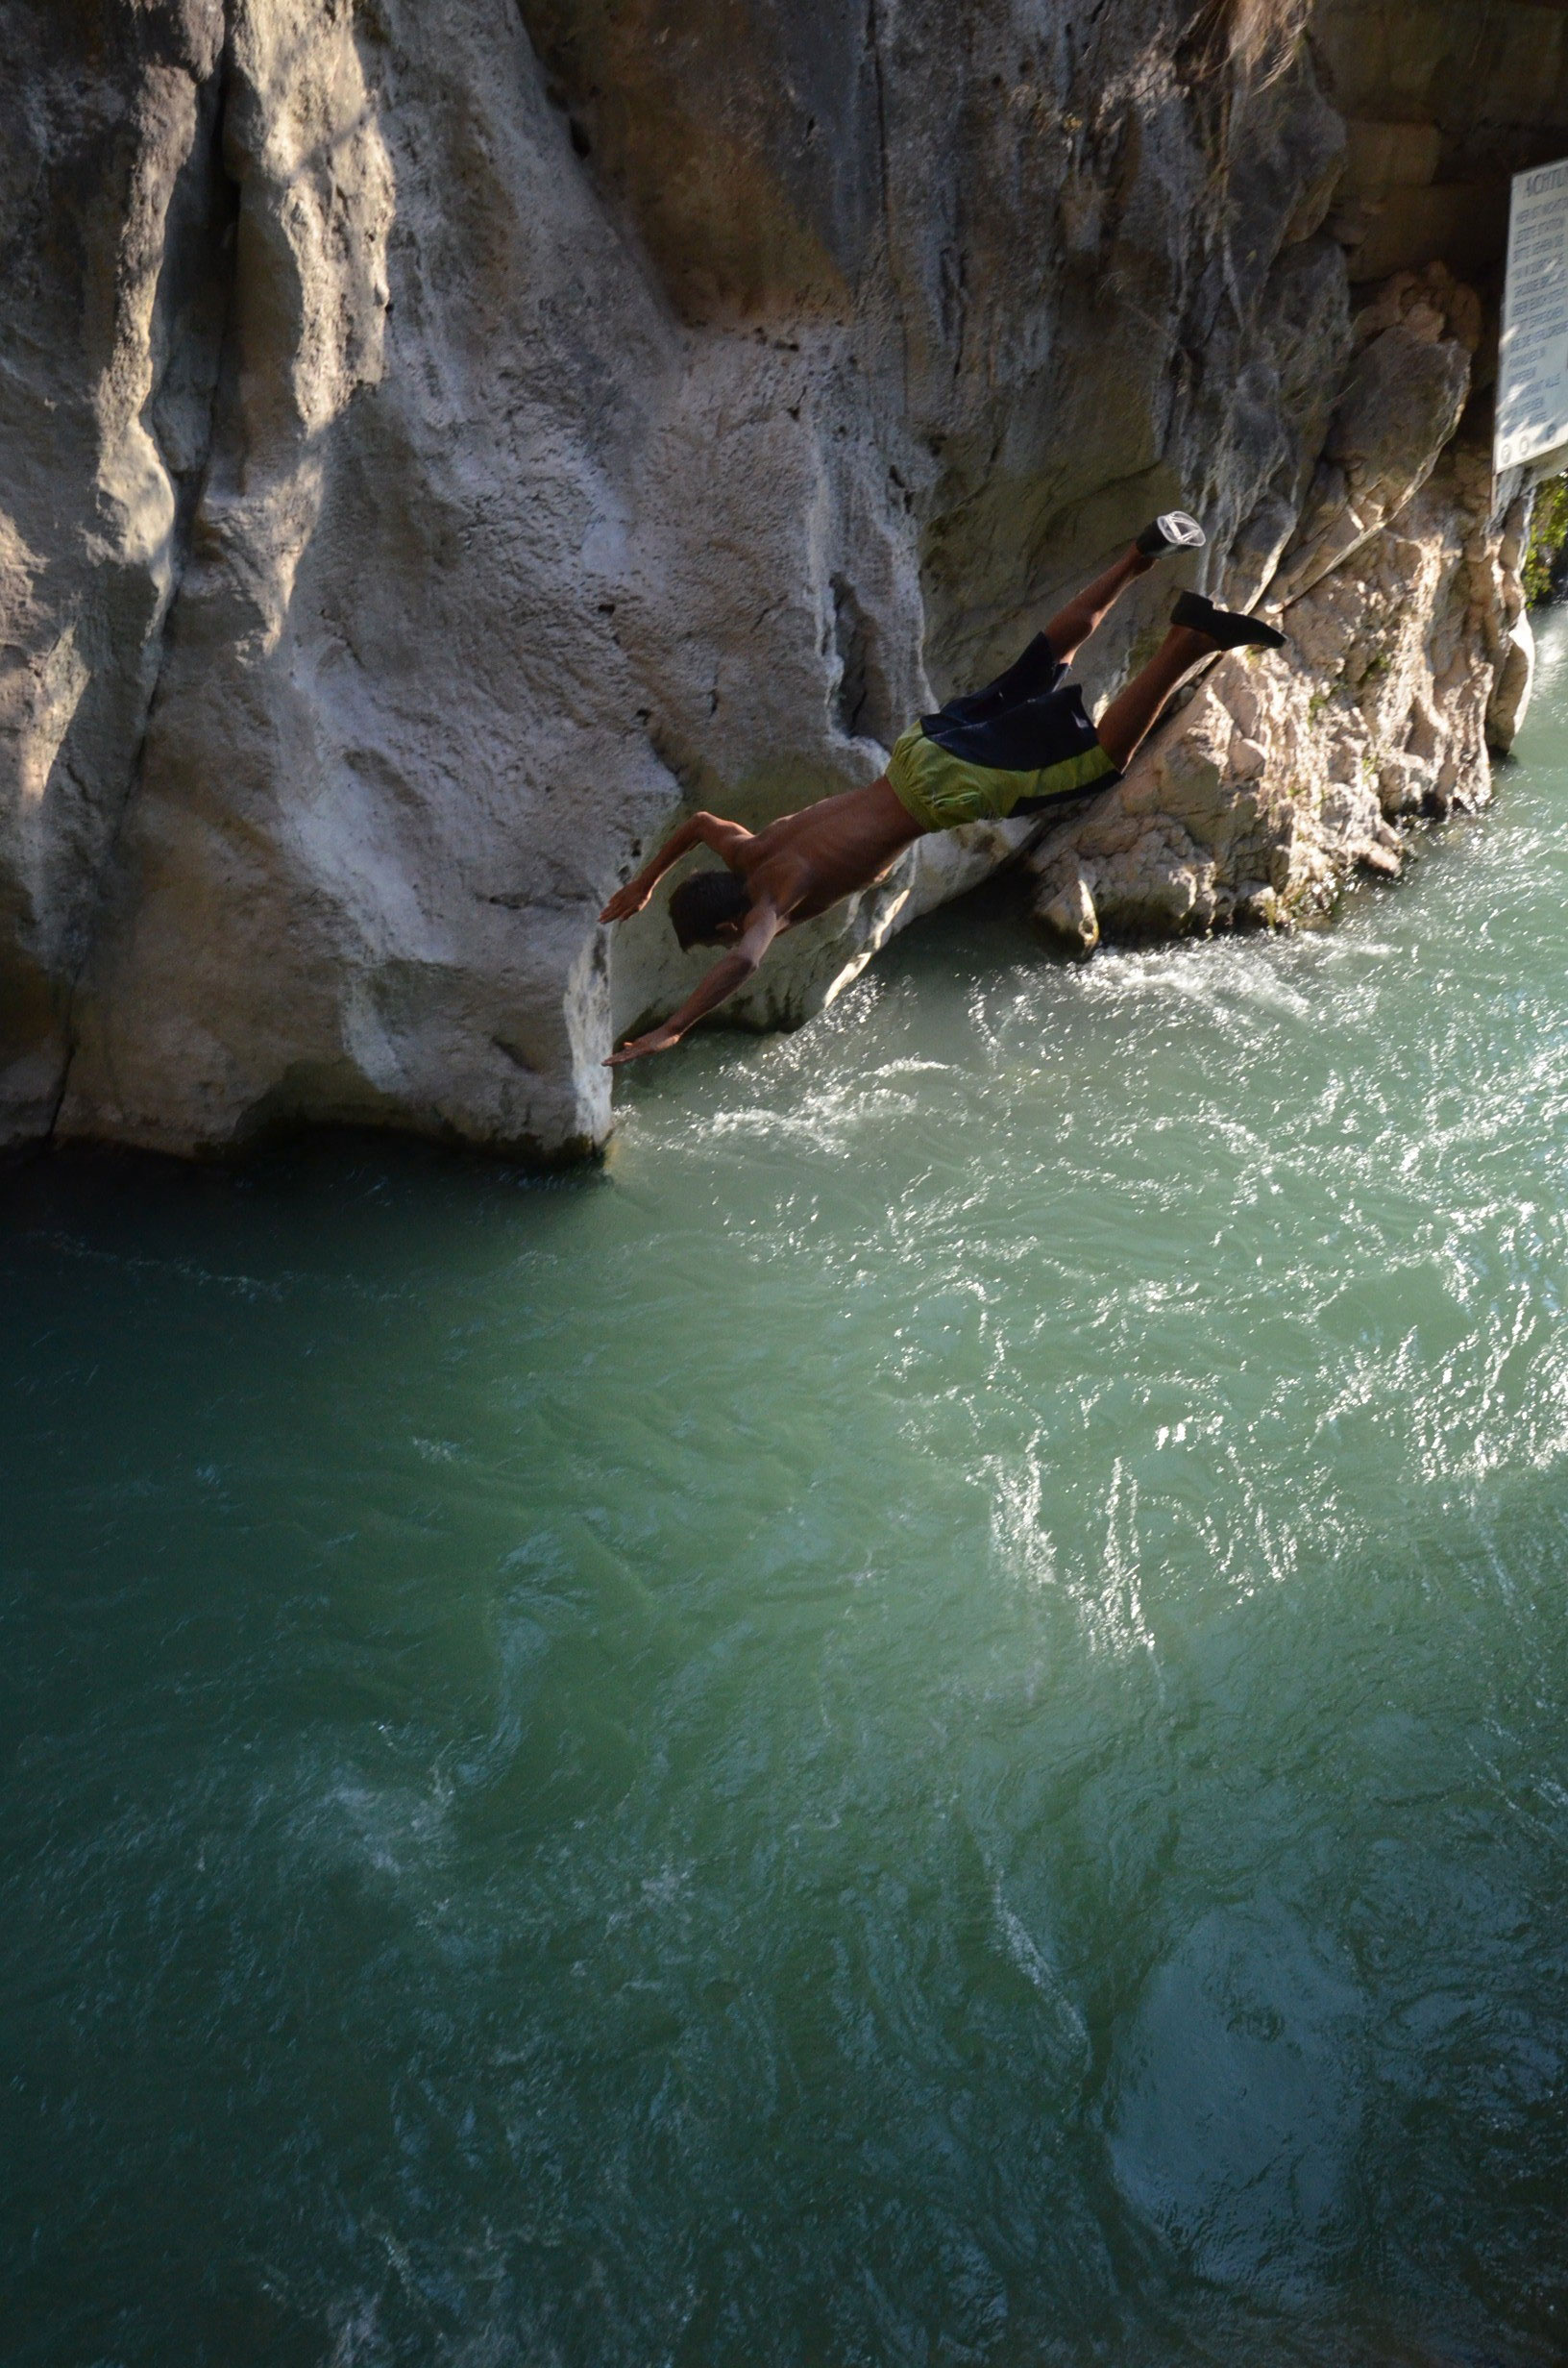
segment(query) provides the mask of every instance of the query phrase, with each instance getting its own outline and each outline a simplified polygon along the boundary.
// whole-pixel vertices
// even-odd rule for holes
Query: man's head
[[[751,903],[750,891],[736,875],[726,870],[706,870],[687,879],[671,895],[668,910],[682,951],[697,944],[730,944],[735,941]]]

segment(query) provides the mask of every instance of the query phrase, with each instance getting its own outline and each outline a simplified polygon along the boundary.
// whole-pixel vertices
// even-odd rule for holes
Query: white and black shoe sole
[[[1146,555],[1157,555],[1167,551],[1203,549],[1208,542],[1206,532],[1196,519],[1183,511],[1170,511],[1156,518],[1138,538],[1138,548]]]

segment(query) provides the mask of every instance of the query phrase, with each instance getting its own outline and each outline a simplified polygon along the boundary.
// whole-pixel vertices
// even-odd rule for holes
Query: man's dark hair
[[[684,881],[671,896],[668,909],[673,925],[683,951],[698,944],[718,942],[716,932],[723,924],[741,921],[751,906],[750,891],[737,876],[727,870],[706,870]]]

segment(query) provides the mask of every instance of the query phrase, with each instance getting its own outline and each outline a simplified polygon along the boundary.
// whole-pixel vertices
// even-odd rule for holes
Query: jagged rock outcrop
[[[1529,497],[1518,494],[1499,517],[1488,450],[1455,441],[1483,325],[1479,299],[1439,265],[1396,275],[1373,295],[1356,322],[1360,353],[1349,370],[1297,531],[1269,577],[1262,605],[1289,634],[1287,651],[1263,658],[1245,651],[1216,662],[1188,704],[1139,754],[1126,777],[1085,816],[1043,837],[1026,856],[1040,882],[1035,910],[1047,930],[1078,954],[1092,950],[1104,932],[1153,936],[1300,920],[1324,913],[1358,870],[1397,877],[1408,845],[1398,826],[1411,818],[1478,810],[1492,794],[1488,750],[1508,747],[1529,691],[1519,571]]]
[[[1508,538],[1452,430],[1467,386],[1484,381],[1487,291],[1423,277],[1461,214],[1472,247],[1503,169],[1550,152],[1568,117],[1558,17],[1511,0],[1488,11],[1318,0],[1305,46],[1265,0],[985,0],[958,16],[933,0],[4,0],[5,438],[0,448],[0,1136],[95,1135],[190,1151],[299,1122],[369,1121],[551,1156],[603,1140],[610,1028],[669,1006],[690,974],[654,909],[609,948],[594,918],[605,893],[691,800],[756,820],[876,773],[904,721],[1008,656],[1052,601],[1161,504],[1185,496],[1213,530],[1202,580],[1237,598],[1286,601],[1299,654],[1276,682],[1228,661],[1144,765],[1049,861],[1069,928],[1191,926],[1314,908],[1354,862],[1396,861],[1389,817],[1483,795],[1482,729],[1518,706]],[[738,1014],[759,1024],[805,1017],[905,921],[1015,851],[1018,828],[925,843],[880,891],[786,943]],[[1090,693],[1110,691],[1150,642],[1169,582],[1148,583],[1092,654]],[[1373,239],[1387,284],[1375,316],[1349,290]],[[1469,42],[1462,92],[1442,63],[1459,17]]]

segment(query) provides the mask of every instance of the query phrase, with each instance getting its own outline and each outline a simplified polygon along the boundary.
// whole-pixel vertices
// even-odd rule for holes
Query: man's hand
[[[629,1041],[606,1059],[603,1065],[612,1069],[647,1056],[671,1049],[681,1041],[683,1031],[670,1020],[642,1036]]]
[[[609,900],[600,915],[600,922],[605,924],[622,921],[643,910],[651,897],[653,883],[639,876],[621,888]]]
[[[770,899],[751,908],[735,950],[725,954],[674,1014],[653,1029],[625,1045],[603,1063],[611,1069],[674,1048],[698,1020],[717,1008],[754,974],[765,952],[787,923]]]

